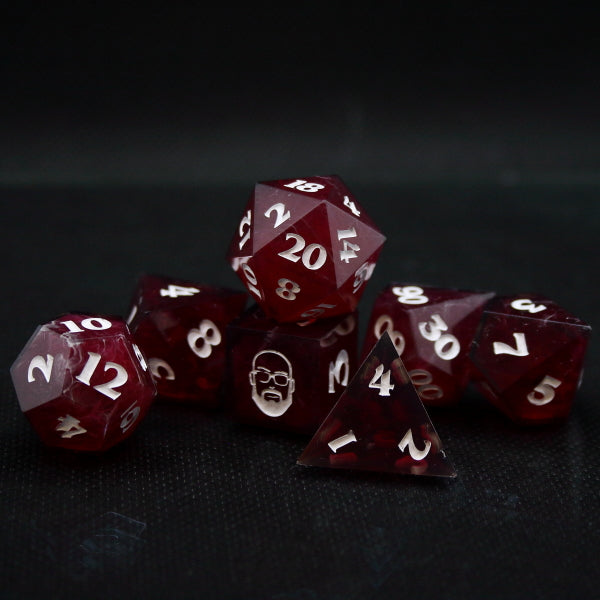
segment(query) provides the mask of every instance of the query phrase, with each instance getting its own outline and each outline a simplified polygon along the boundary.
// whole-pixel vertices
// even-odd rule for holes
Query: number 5
[[[562,382],[550,376],[546,376],[534,389],[534,391],[530,392],[527,396],[528,401],[532,404],[538,406],[544,405],[552,401],[555,396],[555,389],[559,387]],[[537,394],[541,395],[540,398]]]

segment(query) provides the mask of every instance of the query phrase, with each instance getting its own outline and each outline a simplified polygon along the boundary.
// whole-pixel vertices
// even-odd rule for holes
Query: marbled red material
[[[257,305],[228,327],[228,404],[230,413],[233,418],[244,423],[312,435],[344,389],[356,367],[357,340],[358,326],[356,313],[320,320],[305,326],[292,323],[279,324],[266,316]]]
[[[77,450],[102,451],[110,448],[130,435],[146,414],[156,394],[156,389],[144,357],[135,343],[125,322],[118,317],[74,313],[63,315],[50,322],[38,327],[12,366],[11,373],[20,406],[45,444]]]
[[[472,341],[478,326],[485,303],[493,297],[494,293],[442,288],[400,283],[390,283],[379,293],[373,306],[363,346],[362,357],[366,357],[377,340],[384,331],[388,332],[425,405],[447,405],[455,403],[460,399],[469,381],[469,353]]]
[[[532,294],[519,294],[510,296],[497,297],[486,307],[471,352],[474,378],[479,389],[494,405],[514,421],[523,424],[541,424],[565,419],[570,412],[575,394],[580,384],[588,340],[591,330],[590,326],[569,313],[553,301],[541,296]]]
[[[225,333],[227,325],[242,312],[248,298],[247,293],[158,275],[145,275],[139,278],[131,304],[129,322],[135,340],[146,356],[161,398],[194,402],[209,410],[218,407],[221,400],[220,395],[225,369],[225,358],[226,354]]]
[[[257,183],[243,214],[228,251],[227,259],[267,316],[281,322],[300,322],[329,317],[354,311],[374,268],[385,238],[338,176],[316,176],[303,179],[289,179]]]
[[[456,473],[443,449],[442,444],[397,352],[388,333],[384,332],[308,445],[298,460],[300,465],[447,477],[455,477]]]

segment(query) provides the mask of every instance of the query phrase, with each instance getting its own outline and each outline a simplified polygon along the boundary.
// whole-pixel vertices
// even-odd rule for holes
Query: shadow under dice
[[[570,412],[573,400],[581,380],[586,349],[591,328],[552,301],[537,295],[515,295],[496,298],[486,307],[471,353],[475,381],[478,388],[497,408],[514,421],[524,424],[541,424],[565,419]]]
[[[372,310],[363,346],[363,359],[384,332],[388,332],[423,402],[427,405],[446,405],[457,403],[469,382],[469,352],[485,303],[493,297],[493,293],[419,286],[391,283],[377,297]]]
[[[220,401],[220,393],[225,370],[225,331],[228,324],[241,314],[248,298],[246,293],[227,289],[208,286],[182,280],[153,275],[143,275],[138,281],[132,302],[129,320],[132,333],[137,343],[147,357],[149,366],[156,383],[159,395],[163,398],[184,401],[193,401],[209,409],[216,408]]]
[[[257,183],[228,250],[227,259],[267,316],[281,322],[298,322],[348,313],[354,311],[364,290],[365,283],[371,276],[385,239],[338,176],[316,176],[308,179],[290,179]]]
[[[265,316],[261,309],[255,306],[228,327],[228,373],[227,377],[229,409],[233,418],[245,423],[312,435],[323,420],[345,387],[356,366],[357,338],[357,313],[319,321],[305,326],[294,324],[279,324]]]
[[[45,444],[77,450],[97,451],[106,450],[130,435],[144,417],[156,394],[156,389],[144,357],[134,342],[125,322],[119,318],[94,315],[67,314],[38,327],[12,366],[11,373],[20,406]]]

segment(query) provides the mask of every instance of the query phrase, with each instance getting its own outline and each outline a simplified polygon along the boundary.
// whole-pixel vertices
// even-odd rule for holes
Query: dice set
[[[66,314],[38,328],[10,369],[21,408],[45,444],[77,450],[105,451],[134,432],[155,398],[192,403],[203,409],[223,409],[240,422],[313,436],[298,464],[448,477],[457,475],[424,407],[454,405],[470,382],[494,405],[517,424],[540,424],[567,418],[581,377],[590,327],[548,299],[528,294],[500,298],[491,292],[439,288],[408,283],[392,282],[378,294],[371,312],[358,366],[358,304],[386,239],[338,176],[257,182],[225,256],[255,302],[246,310],[247,293],[164,276],[146,275],[139,278],[130,303],[128,320],[100,315]]]

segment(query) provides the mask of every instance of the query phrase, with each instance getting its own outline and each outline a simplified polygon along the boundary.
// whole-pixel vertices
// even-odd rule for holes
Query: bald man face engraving
[[[265,414],[272,417],[282,416],[292,404],[295,387],[295,382],[292,375],[292,366],[288,359],[280,352],[273,350],[263,350],[255,355],[253,360],[252,369],[249,374],[252,398],[258,408]]]

